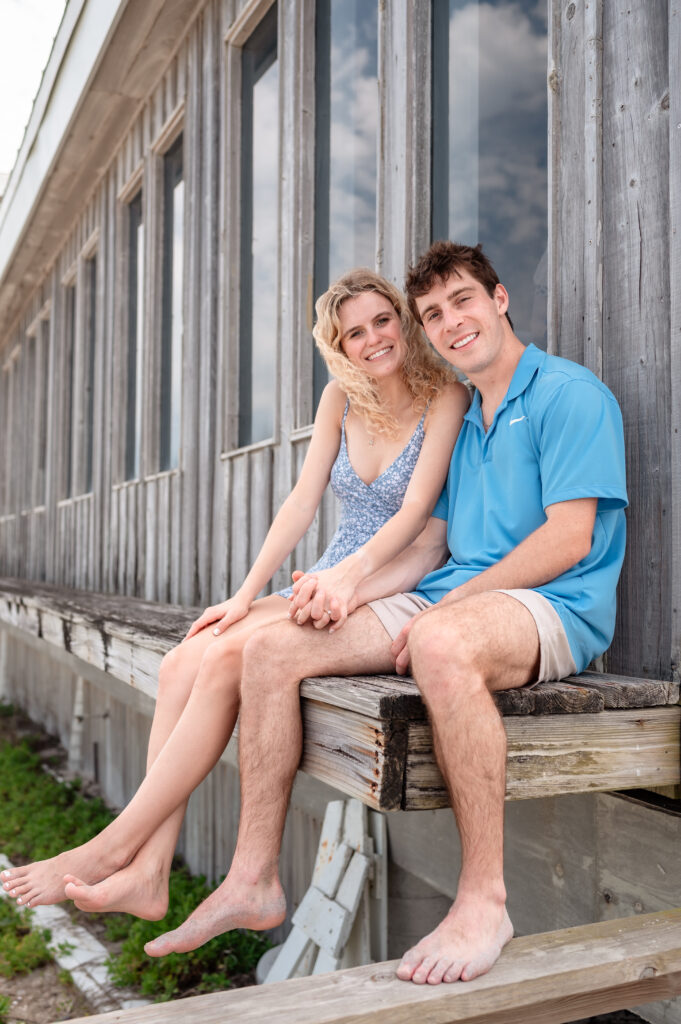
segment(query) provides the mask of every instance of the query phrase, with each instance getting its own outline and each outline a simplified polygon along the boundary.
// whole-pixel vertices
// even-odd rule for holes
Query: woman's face
[[[399,371],[406,355],[406,346],[402,336],[400,319],[391,302],[383,296],[373,291],[369,291],[345,300],[338,311],[341,329],[341,348],[350,362],[371,376],[380,379],[387,377]]]

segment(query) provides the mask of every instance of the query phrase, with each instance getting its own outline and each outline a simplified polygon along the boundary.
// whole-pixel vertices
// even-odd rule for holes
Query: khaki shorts
[[[495,592],[507,594],[520,602],[528,609],[536,624],[540,647],[540,664],[536,682],[561,679],[576,672],[576,667],[560,617],[548,600],[537,591],[526,589],[501,589]],[[395,639],[406,623],[421,610],[432,607],[430,603],[415,593],[402,593],[370,602],[368,606],[375,612],[391,639]]]

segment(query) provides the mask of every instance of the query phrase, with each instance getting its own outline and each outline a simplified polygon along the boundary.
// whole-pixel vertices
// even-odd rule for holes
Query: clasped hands
[[[290,599],[289,618],[301,625],[309,621],[317,629],[328,628],[331,634],[343,626],[349,614],[356,609],[358,603],[354,586],[333,570],[323,570],[315,574],[293,571],[293,593]]]

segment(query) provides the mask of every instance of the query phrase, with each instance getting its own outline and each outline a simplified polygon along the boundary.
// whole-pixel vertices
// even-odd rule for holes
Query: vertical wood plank
[[[272,465],[273,461],[271,448],[267,447],[251,454],[251,469],[249,485],[250,530],[249,535],[249,567],[254,561],[258,554],[269,528],[272,518]]]
[[[201,258],[201,236],[204,219],[202,200],[202,85],[201,18],[193,26],[186,44],[188,68],[184,142],[185,220],[184,234],[182,392],[181,415],[181,522],[183,542],[178,552],[180,559],[180,600],[188,604],[195,604],[197,585],[197,514],[199,475],[198,465],[202,455],[198,444],[200,415],[210,414],[210,407],[200,410],[199,380],[206,347],[212,345],[214,339],[202,335],[200,317],[202,284],[200,272]]]
[[[231,510],[229,538],[229,592],[233,594],[243,581],[249,567],[249,547],[250,517],[248,504],[250,491],[249,484],[250,469],[248,453],[246,453],[232,458],[231,501]]]
[[[202,83],[201,182],[200,220],[201,226],[200,251],[200,285],[199,336],[201,340],[201,359],[198,384],[197,472],[196,543],[196,564],[194,601],[204,605],[209,604],[211,595],[213,514],[214,476],[220,472],[217,460],[216,397],[217,382],[216,371],[218,336],[218,298],[220,199],[220,70],[222,46],[219,31],[219,5],[213,0],[206,7],[201,24]]]
[[[602,214],[603,192],[602,155],[602,64],[603,49],[602,26],[602,0],[593,0],[584,7],[585,61],[584,179],[585,183],[584,204],[584,362],[598,377],[602,378],[602,319],[603,307],[602,284]]]
[[[679,679],[681,675],[681,59],[681,0],[669,0],[668,55],[669,77],[669,152],[670,276],[671,300],[670,391],[671,428],[670,434],[672,543],[671,556],[671,656],[672,678]]]
[[[549,76],[549,132],[550,148],[548,164],[549,178],[549,306],[548,347],[550,351],[582,363],[584,359],[584,313],[586,301],[583,268],[585,244],[584,233],[586,222],[584,210],[585,170],[584,148],[574,143],[583,137],[585,121],[585,90],[584,55],[586,47],[583,3],[569,5],[559,0],[552,0],[549,21],[549,49],[552,66]]]
[[[610,671],[660,678],[670,678],[671,528],[670,400],[669,275],[669,165],[664,155],[669,149],[668,107],[668,24],[661,4],[622,5],[603,5],[604,66],[603,71],[603,153],[604,379],[620,402],[624,418],[630,496],[628,549],[619,590],[617,632],[606,662]]]

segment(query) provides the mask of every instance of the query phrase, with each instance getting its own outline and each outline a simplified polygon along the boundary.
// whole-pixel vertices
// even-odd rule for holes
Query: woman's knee
[[[159,670],[157,699],[162,699],[186,700],[191,689],[195,672],[195,666],[193,670],[188,663],[188,659],[180,644],[164,655]]]
[[[235,642],[230,638],[224,636],[207,647],[202,656],[199,668],[194,685],[194,689],[225,692],[230,691],[238,692],[243,644]]]

